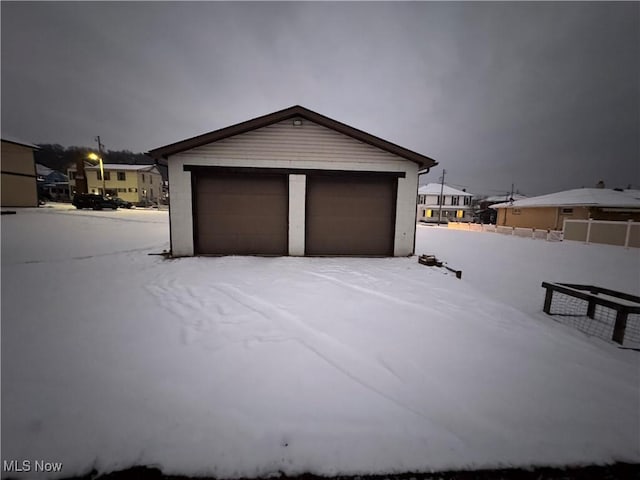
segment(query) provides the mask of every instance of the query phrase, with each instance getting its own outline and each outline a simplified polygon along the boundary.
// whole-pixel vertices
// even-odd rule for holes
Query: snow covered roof
[[[429,184],[419,187],[418,194],[423,195],[440,195],[441,189],[441,184],[437,183],[429,183]],[[443,195],[464,196],[473,196],[473,194],[460,190],[450,187],[445,184],[443,188]]]
[[[147,171],[155,168],[155,165],[151,164],[144,165],[136,164],[108,164],[104,163],[103,166],[104,170],[120,170],[143,171]],[[90,165],[85,166],[85,169],[90,170],[98,170],[100,165],[92,165],[88,164]]]
[[[53,172],[53,170],[46,166],[39,163],[36,163],[36,171],[37,175],[43,176],[47,176]]]
[[[634,189],[626,189],[621,192],[622,193],[623,193],[632,197],[632,198],[639,199],[640,199],[640,190]]]
[[[503,202],[508,201],[509,198],[513,198],[514,202],[516,200],[520,200],[528,198],[528,197],[520,194],[514,193],[512,196],[509,192],[505,194],[501,195],[496,195],[485,198],[484,201],[489,202]]]
[[[622,192],[616,191],[611,189],[589,188],[580,188],[515,201],[512,203],[508,202],[492,205],[491,208],[507,208],[538,207],[559,207],[584,206],[607,207],[630,207],[640,208],[640,200]]]
[[[6,142],[13,143],[18,145],[25,146],[30,148],[39,150],[41,148],[36,145],[33,144],[8,135],[2,134],[2,136],[1,140]]]

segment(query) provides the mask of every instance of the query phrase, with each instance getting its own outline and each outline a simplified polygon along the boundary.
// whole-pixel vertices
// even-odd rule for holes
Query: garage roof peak
[[[157,160],[162,158],[167,159],[172,155],[257,129],[296,117],[300,117],[368,144],[411,161],[418,164],[420,169],[428,169],[438,164],[434,159],[403,147],[308,109],[300,105],[295,105],[284,109],[230,126],[150,150],[147,154]]]

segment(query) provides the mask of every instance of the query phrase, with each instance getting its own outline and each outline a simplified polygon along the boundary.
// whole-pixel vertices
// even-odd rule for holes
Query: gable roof
[[[434,159],[410,150],[320,114],[298,105],[279,111],[194,137],[151,150],[147,154],[155,159],[166,158],[172,155],[236,135],[254,130],[296,117],[300,117],[396,155],[417,163],[421,169],[428,169],[438,164]]]
[[[630,195],[610,189],[592,188],[579,188],[515,201],[512,203],[508,202],[492,205],[491,208],[512,208],[535,207],[565,207],[582,206],[605,207],[625,207],[640,208],[640,200],[634,198]]]
[[[441,183],[429,183],[429,184],[419,187],[418,194],[423,195],[440,195],[441,189]],[[443,188],[443,195],[462,196],[468,196],[470,197],[474,194],[460,190],[450,187],[445,184]]]
[[[46,176],[50,174],[54,171],[48,167],[39,163],[35,163],[36,169],[36,174],[40,176]]]

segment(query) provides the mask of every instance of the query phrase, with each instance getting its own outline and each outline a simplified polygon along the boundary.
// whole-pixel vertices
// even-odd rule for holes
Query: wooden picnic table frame
[[[628,315],[630,314],[640,314],[640,297],[604,288],[591,285],[560,283],[542,282],[542,287],[546,289],[545,300],[543,310],[546,314],[551,315],[551,305],[553,297],[553,291],[588,301],[587,314],[588,318],[594,318],[596,305],[600,305],[612,309],[616,311],[616,315],[612,339],[616,343],[622,344],[624,339]],[[637,305],[627,305],[617,302],[612,299],[599,297],[598,294],[603,294],[626,301],[636,303]]]

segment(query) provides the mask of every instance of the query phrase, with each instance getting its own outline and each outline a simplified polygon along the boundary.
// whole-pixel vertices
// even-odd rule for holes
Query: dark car
[[[118,207],[123,208],[130,209],[133,207],[133,203],[124,200],[118,197],[111,197],[110,200],[114,202]]]
[[[85,194],[81,193],[74,196],[72,203],[77,209],[90,208],[94,210],[101,210],[105,208],[110,209],[116,210],[119,206],[111,200],[100,195],[94,194]]]

